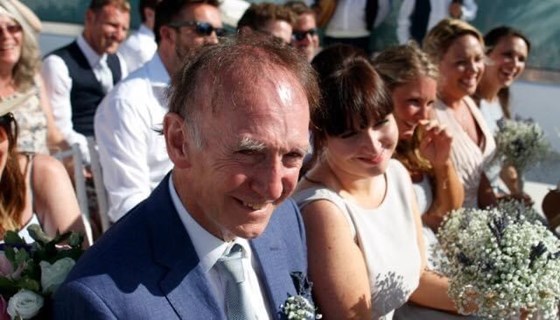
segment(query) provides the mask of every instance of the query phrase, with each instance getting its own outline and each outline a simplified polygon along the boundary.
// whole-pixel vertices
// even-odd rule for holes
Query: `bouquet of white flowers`
[[[544,135],[542,128],[535,122],[531,120],[524,120],[520,118],[516,118],[516,120],[504,119],[498,122],[499,130],[495,138],[497,146],[498,157],[503,157],[506,164],[512,165],[520,172],[524,172],[528,165],[535,162],[543,159],[549,150],[549,144]]]
[[[49,298],[64,280],[76,261],[83,252],[81,245],[83,241],[83,236],[77,233],[69,232],[50,238],[44,234],[39,225],[32,225],[27,228],[30,235],[36,242],[28,245],[16,232],[7,231],[4,236],[4,242],[1,246],[0,257],[0,319],[14,319],[49,318]]]
[[[518,202],[512,201],[499,204],[496,208],[486,209],[460,209],[452,212],[439,230],[438,238],[443,251],[448,259],[441,268],[450,281],[449,295],[456,303],[459,312],[467,314],[472,306],[476,306],[474,313],[478,316],[495,319],[508,319],[512,317],[519,317],[522,312],[532,315],[538,314],[545,319],[556,319],[560,297],[560,240],[547,229],[539,220],[538,213]]]

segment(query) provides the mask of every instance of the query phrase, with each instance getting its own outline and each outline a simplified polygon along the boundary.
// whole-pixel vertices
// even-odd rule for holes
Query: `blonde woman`
[[[478,108],[470,96],[475,92],[478,84],[483,75],[485,58],[483,37],[477,29],[462,20],[452,19],[444,19],[432,29],[424,40],[423,47],[426,52],[438,67],[440,74],[437,87],[437,97],[434,108],[435,112],[435,119],[447,126],[453,138],[453,143],[451,149],[451,159],[463,184],[465,197],[463,207],[484,207],[494,204],[496,199],[484,170],[495,154],[496,145],[493,136]]]

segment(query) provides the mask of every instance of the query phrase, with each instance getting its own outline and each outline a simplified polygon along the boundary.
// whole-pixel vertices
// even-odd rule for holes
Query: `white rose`
[[[16,318],[18,316],[24,319],[29,319],[35,316],[39,311],[42,307],[44,302],[44,298],[34,292],[27,290],[21,290],[9,299],[7,310],[12,319]]]
[[[57,261],[52,265],[46,261],[41,261],[39,265],[41,269],[41,285],[43,289],[43,293],[51,293],[55,291],[59,286],[66,278],[69,272],[73,267],[75,265],[75,261],[69,257],[65,257]]]

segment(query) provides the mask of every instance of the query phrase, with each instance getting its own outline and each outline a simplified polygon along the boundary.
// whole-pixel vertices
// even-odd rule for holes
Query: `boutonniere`
[[[280,306],[281,312],[285,315],[287,319],[294,320],[308,320],[321,319],[322,315],[317,313],[314,305],[311,301],[311,292],[312,284],[302,272],[291,272],[291,276],[297,291],[297,295],[292,295],[288,294],[288,299]]]

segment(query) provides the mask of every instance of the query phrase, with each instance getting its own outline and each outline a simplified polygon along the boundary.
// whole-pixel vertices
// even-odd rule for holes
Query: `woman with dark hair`
[[[496,146],[494,138],[478,108],[470,96],[474,93],[484,71],[484,41],[482,36],[476,28],[461,20],[453,19],[444,19],[431,29],[423,43],[423,48],[438,67],[440,76],[438,80],[437,93],[437,99],[434,106],[435,119],[447,126],[453,138],[453,143],[451,149],[451,159],[464,187],[464,197],[463,207],[484,207],[494,204],[496,199],[484,170],[492,160],[495,153]]]
[[[499,131],[498,122],[502,119],[511,119],[510,98],[509,87],[520,75],[524,71],[531,45],[527,37],[518,30],[507,26],[500,26],[489,31],[484,38],[486,49],[487,63],[481,80],[473,97],[478,104],[490,130],[495,134]],[[525,197],[519,187],[519,181],[516,170],[511,166],[502,167],[498,161],[495,165],[489,167],[486,172],[495,193],[499,196],[505,196],[506,192],[499,188],[498,180],[500,176],[514,197]]]
[[[29,242],[33,241],[28,234],[27,227],[32,224],[40,224],[45,232],[51,236],[55,236],[57,232],[76,231],[86,235],[85,227],[71,182],[63,166],[58,160],[46,155],[37,155],[30,153],[22,154],[17,150],[18,126],[12,111],[18,103],[15,99],[0,103],[0,238],[2,240],[7,230],[19,231],[20,236]]]
[[[409,174],[399,162],[391,158],[398,141],[398,131],[391,101],[378,74],[363,53],[344,45],[336,45],[325,49],[316,56],[312,63],[318,73],[323,99],[320,107],[311,113],[314,157],[311,169],[304,175],[297,188],[294,197],[302,211],[306,229],[310,277],[314,285],[314,298],[326,319],[392,319],[393,311],[405,303],[421,282],[432,276],[425,271],[425,257],[420,218]],[[453,306],[446,293],[446,283],[440,283],[440,288],[426,288],[431,300],[445,309],[452,310]]]

